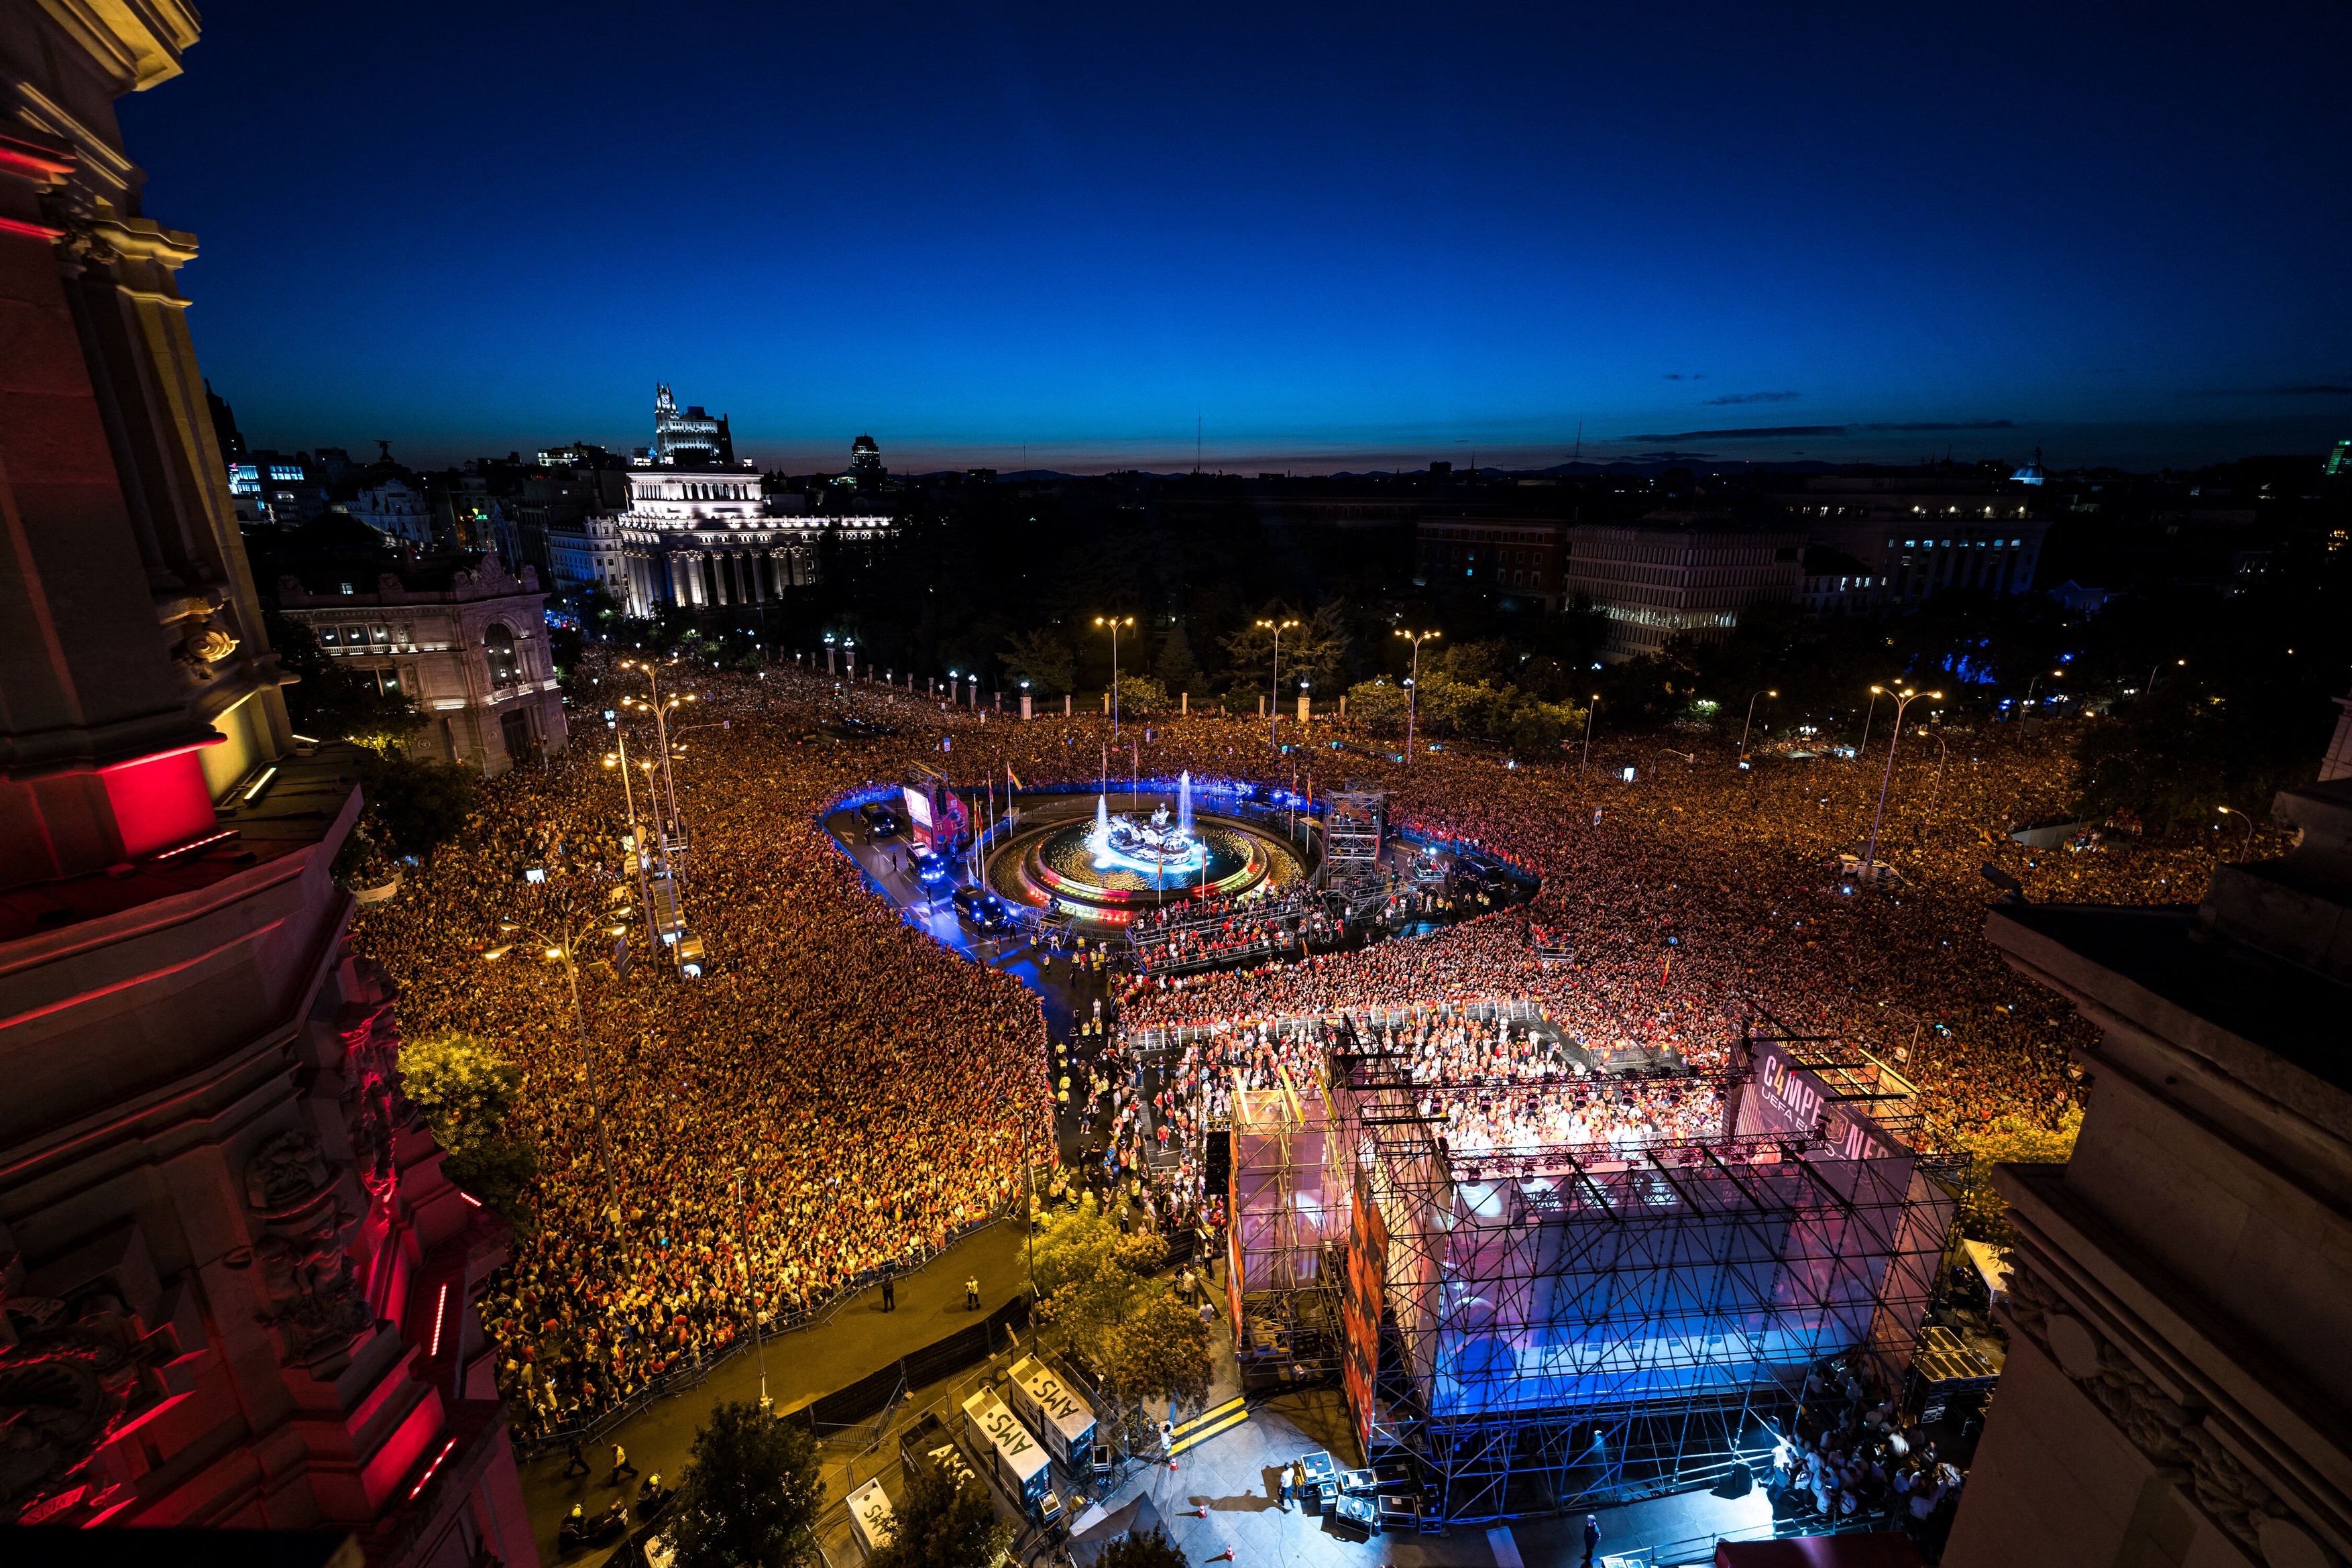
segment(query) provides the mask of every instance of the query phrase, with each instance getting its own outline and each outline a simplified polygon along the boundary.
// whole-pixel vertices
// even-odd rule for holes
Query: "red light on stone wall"
[[[126,858],[140,858],[215,831],[215,813],[196,747],[193,747],[123,763],[102,771],[103,778]]]

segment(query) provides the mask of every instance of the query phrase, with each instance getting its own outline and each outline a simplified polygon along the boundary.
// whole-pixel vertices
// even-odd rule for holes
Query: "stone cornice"
[[[142,90],[178,75],[182,69],[182,53],[196,42],[201,33],[197,12],[181,0],[38,0],[42,7],[122,91]]]
[[[2036,1344],[2216,1525],[2259,1557],[2270,1550],[2265,1520],[2289,1524],[2342,1555],[2352,1555],[2352,1440],[2338,1412],[2311,1409],[2266,1352],[2249,1344],[2208,1305],[2171,1287],[2159,1292],[2145,1281],[2158,1276],[2126,1238],[2066,1200],[2061,1166],[1997,1166],[1996,1181],[2020,1232],[2009,1300],[1998,1310],[2008,1328]]]

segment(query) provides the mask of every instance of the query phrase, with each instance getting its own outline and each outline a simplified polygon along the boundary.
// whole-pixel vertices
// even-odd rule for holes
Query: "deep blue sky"
[[[843,466],[851,437],[872,431],[892,466],[1190,466],[1198,416],[1212,465],[1309,469],[1565,458],[1581,420],[1587,458],[1670,450],[1754,458],[2002,455],[2147,465],[2320,447],[2352,428],[2351,11],[2341,5],[1577,6],[951,5],[219,4],[182,78],[122,104],[130,147],[149,171],[147,214],[204,242],[183,280],[204,365],[257,445],[365,448],[379,436],[413,462],[584,438],[624,447],[648,441],[653,383],[731,416],[740,451],[796,468]]]

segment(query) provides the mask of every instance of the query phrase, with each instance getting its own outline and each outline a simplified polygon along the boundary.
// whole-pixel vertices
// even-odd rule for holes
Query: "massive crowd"
[[[2215,858],[2198,846],[2084,853],[2021,851],[2000,830],[2063,800],[2063,741],[1983,734],[1906,735],[1881,848],[1906,875],[1903,887],[1855,895],[1833,873],[1867,828],[1878,771],[1823,761],[1739,772],[1699,741],[1696,765],[1603,737],[1589,776],[1556,763],[1511,769],[1465,748],[1396,764],[1340,726],[1309,755],[1331,785],[1360,779],[1393,792],[1400,819],[1543,876],[1538,900],[1419,936],[1203,974],[1132,976],[1057,1063],[1034,994],[929,940],[877,893],[818,825],[826,805],[926,761],[960,779],[1080,784],[1097,776],[1102,735],[1091,718],[1030,721],[787,665],[759,677],[668,666],[664,679],[732,727],[698,735],[675,766],[694,848],[686,862],[685,910],[711,956],[707,978],[684,982],[640,951],[628,973],[583,962],[581,992],[594,1064],[593,1097],[560,966],[480,957],[501,917],[545,931],[569,910],[592,921],[625,870],[624,795],[593,714],[645,680],[594,649],[572,676],[576,729],[569,751],[488,784],[466,837],[410,872],[403,897],[362,914],[354,941],[394,973],[410,1036],[465,1029],[507,1051],[526,1074],[514,1126],[540,1160],[513,1258],[486,1303],[523,1426],[554,1428],[608,1406],[664,1372],[935,1248],[1002,1207],[1057,1135],[1110,1174],[1154,1180],[1168,1211],[1193,1218],[1207,1205],[1196,1152],[1237,1067],[1257,1082],[1314,1043],[1277,1022],[1345,1009],[1418,1056],[1429,1079],[1509,1076],[1531,1040],[1437,1008],[1507,1000],[1587,1049],[1712,1064],[1751,1016],[1866,1046],[1917,1081],[1937,1134],[1958,1141],[2021,1113],[2056,1119],[2070,1094],[2063,1047],[2084,1031],[2052,996],[2008,972],[1983,937],[1981,862],[1997,861],[2038,898],[2193,901]],[[1203,717],[1156,722],[1134,765],[1148,773],[1284,783],[1255,722]],[[1143,1081],[1118,1048],[1118,1035],[1202,1025]],[[1461,1122],[1465,1145],[1522,1137],[1507,1100]],[[812,724],[845,706],[890,725],[891,734],[835,742]],[[1707,1109],[1677,1102],[1622,1110],[1669,1126]]]

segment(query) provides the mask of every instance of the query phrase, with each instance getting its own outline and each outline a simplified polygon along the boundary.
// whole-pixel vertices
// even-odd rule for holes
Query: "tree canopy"
[[[1207,1329],[1195,1312],[1177,1299],[1169,1282],[1151,1274],[1166,1258],[1165,1242],[1150,1233],[1123,1236],[1090,1194],[1074,1209],[1047,1212],[1040,1217],[1035,1260],[1040,1320],[1049,1342],[1093,1367],[1118,1406],[1113,1420],[1132,1434],[1150,1425],[1141,1409],[1146,1402],[1172,1400],[1196,1405],[1206,1396],[1211,1373]]]
[[[865,1568],[989,1568],[1003,1556],[1015,1536],[1014,1526],[999,1521],[985,1482],[977,1477],[961,1482],[940,1467],[923,1465],[910,1473],[905,1493],[894,1507],[890,1540],[869,1558]]]
[[[723,1402],[696,1435],[671,1515],[670,1536],[677,1549],[678,1568],[795,1568],[817,1559],[815,1523],[824,1501],[814,1439],[803,1426],[775,1420],[753,1402]]]

